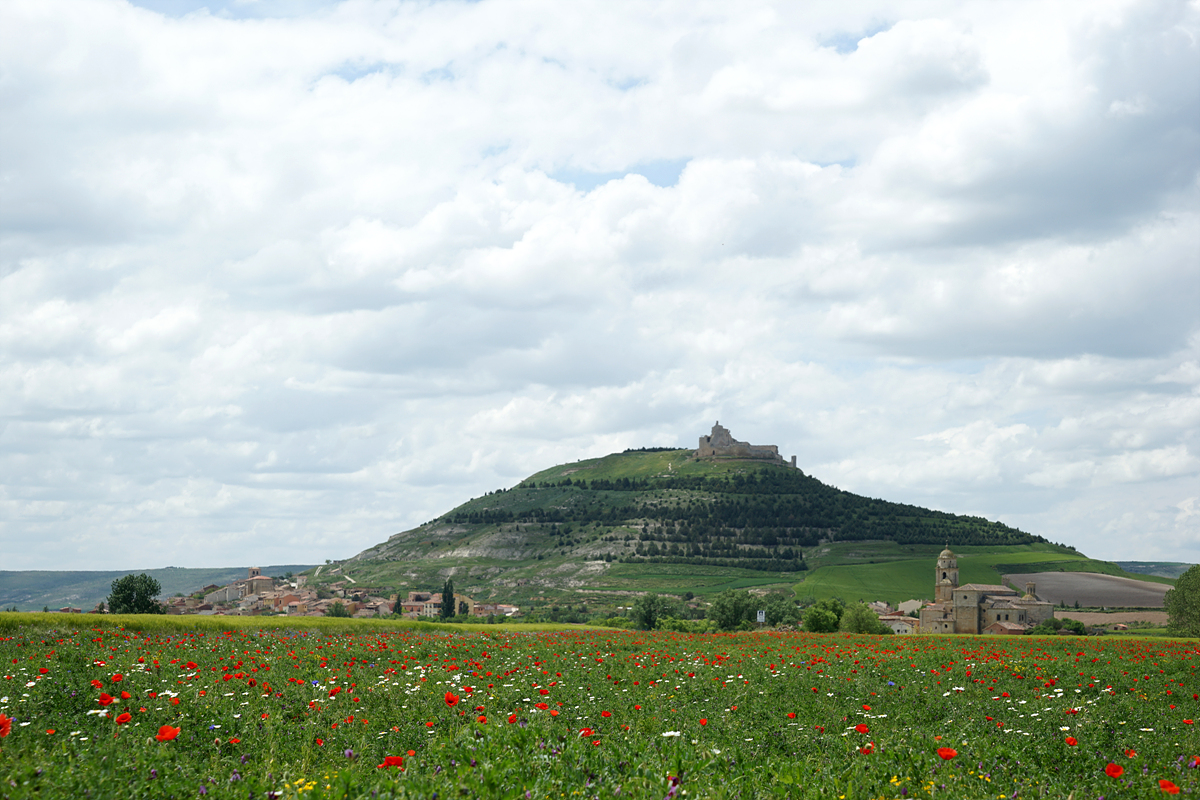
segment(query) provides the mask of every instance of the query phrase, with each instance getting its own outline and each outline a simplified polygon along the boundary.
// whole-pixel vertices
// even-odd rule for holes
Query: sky
[[[321,562],[343,558],[552,465],[644,446],[693,446],[718,420],[740,440],[777,446],[807,473],[847,491],[1001,521],[1104,559],[1200,562],[1200,5],[1196,2],[654,2],[212,0],[8,0],[0,5],[0,569],[123,569]]]

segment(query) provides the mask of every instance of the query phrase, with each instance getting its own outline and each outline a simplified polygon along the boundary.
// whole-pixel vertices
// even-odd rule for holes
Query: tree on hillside
[[[678,613],[677,604],[669,598],[661,596],[655,593],[647,593],[637,599],[631,609],[630,617],[636,628],[646,630],[654,630],[660,619],[669,616],[674,616]]]
[[[349,611],[344,604],[339,601],[332,604],[326,614],[326,616],[332,617],[347,618],[351,616]]]
[[[836,599],[824,599],[807,609],[803,618],[803,630],[811,632],[836,632],[845,609],[842,602]]]
[[[447,578],[443,586],[441,594],[442,598],[440,610],[440,616],[443,618],[449,618],[455,616],[456,609],[455,605],[453,579]]]
[[[766,597],[763,607],[765,611],[766,623],[771,626],[777,626],[783,624],[795,624],[801,620],[801,611],[789,597],[782,593],[774,593]]]
[[[851,633],[884,635],[892,633],[891,629],[882,623],[874,611],[860,602],[846,607],[839,623],[839,630]]]
[[[1168,624],[1173,633],[1200,638],[1200,565],[1193,565],[1177,579],[1173,588],[1167,591],[1164,597],[1164,607],[1168,614]]]
[[[719,594],[712,602],[707,615],[721,630],[733,630],[739,627],[743,621],[748,621],[755,605],[754,597],[746,590],[729,589]]]
[[[109,612],[116,614],[162,614],[166,611],[156,599],[161,592],[161,583],[144,572],[138,575],[127,575],[112,582],[110,594],[107,599]]]

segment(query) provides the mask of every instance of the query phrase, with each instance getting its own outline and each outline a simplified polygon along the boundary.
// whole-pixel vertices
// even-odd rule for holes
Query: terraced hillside
[[[793,586],[811,566],[822,566],[830,549],[853,548],[885,560],[937,552],[942,546],[999,548],[1015,560],[1037,545],[1038,559],[1079,554],[1001,523],[859,496],[830,486],[788,465],[749,461],[695,461],[688,450],[629,452],[558,466],[534,474],[516,486],[476,497],[428,524],[394,535],[384,542],[321,572],[317,584],[348,575],[360,584],[393,591],[438,588],[445,577],[453,576],[456,587],[484,599],[530,600],[581,597],[593,603],[619,603],[627,593],[650,590],[706,594],[737,586]]]

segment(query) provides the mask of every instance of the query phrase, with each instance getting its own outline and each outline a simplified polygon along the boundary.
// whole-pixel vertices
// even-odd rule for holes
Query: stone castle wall
[[[722,458],[768,460],[783,463],[784,459],[779,454],[777,445],[755,445],[735,440],[727,429],[717,423],[713,426],[710,435],[699,437],[699,445],[694,455],[695,458]]]

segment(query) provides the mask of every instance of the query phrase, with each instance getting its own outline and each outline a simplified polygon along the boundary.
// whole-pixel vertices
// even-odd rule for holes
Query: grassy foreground
[[[519,631],[502,626],[441,630],[334,620],[266,627],[263,620],[204,620],[184,630],[176,620],[56,618],[32,618],[0,630],[0,713],[13,721],[0,729],[0,797],[184,797],[275,798],[414,797],[592,798],[823,797],[1149,797],[1200,790],[1200,741],[1192,720],[1200,714],[1200,641],[1113,638],[875,637],[764,632],[707,636],[586,629]]]

